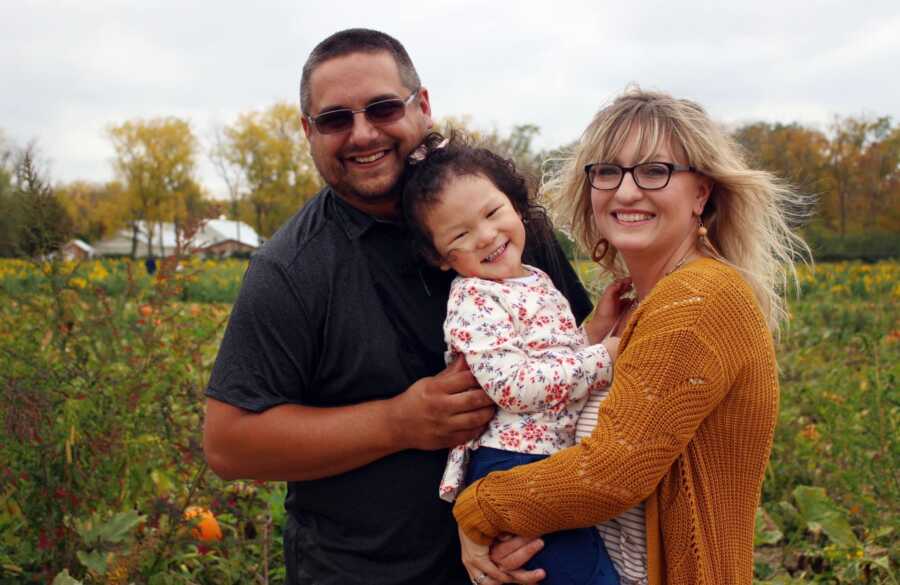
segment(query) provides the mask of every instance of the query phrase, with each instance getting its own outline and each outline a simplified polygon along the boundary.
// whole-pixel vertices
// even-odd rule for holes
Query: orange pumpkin
[[[184,517],[189,520],[198,518],[192,530],[194,537],[202,541],[217,541],[222,539],[223,535],[220,527],[214,515],[208,509],[198,506],[190,506],[185,510]]]

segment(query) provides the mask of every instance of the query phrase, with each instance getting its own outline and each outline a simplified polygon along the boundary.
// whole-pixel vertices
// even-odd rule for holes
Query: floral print
[[[499,281],[457,277],[452,284],[444,327],[448,363],[457,356],[464,356],[477,381],[498,406],[497,412],[484,433],[478,438],[451,450],[440,487],[440,497],[452,502],[463,486],[469,450],[484,446],[524,453],[549,454],[573,444],[577,419],[589,393],[607,387],[611,379],[611,360],[603,345],[587,346],[584,330],[577,326],[568,303],[545,273],[534,267],[525,266],[532,276]]]

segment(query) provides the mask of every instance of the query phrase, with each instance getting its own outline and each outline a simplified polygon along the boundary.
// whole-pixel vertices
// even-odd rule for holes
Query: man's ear
[[[426,129],[431,129],[434,125],[432,117],[429,94],[427,88],[421,87],[419,91],[418,103],[418,107],[426,120]]]
[[[308,119],[305,115],[301,113],[301,124],[305,135],[308,140],[311,132],[311,125]]]

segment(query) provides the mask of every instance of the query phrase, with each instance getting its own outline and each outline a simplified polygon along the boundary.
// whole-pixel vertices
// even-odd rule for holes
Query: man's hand
[[[422,378],[409,387],[406,391],[390,400],[390,410],[391,424],[398,434],[400,444],[407,448],[430,450],[453,447],[479,436],[493,416],[496,407],[480,387],[461,357],[434,377]]]

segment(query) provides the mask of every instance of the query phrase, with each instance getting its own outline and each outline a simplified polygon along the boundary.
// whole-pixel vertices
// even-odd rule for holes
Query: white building
[[[91,259],[95,254],[94,248],[82,240],[80,239],[72,239],[60,248],[60,252],[64,260],[80,260]]]
[[[152,228],[152,244],[145,222],[141,221],[120,230],[111,237],[94,244],[94,254],[98,256],[131,256],[134,236],[137,240],[136,257],[143,258],[151,254],[158,257],[165,257],[174,254],[180,243],[183,253],[198,253],[206,255],[229,256],[237,252],[249,253],[256,249],[263,243],[263,239],[246,223],[222,219],[208,220],[197,232],[190,241],[181,241],[173,223],[153,223]]]
[[[223,256],[229,256],[235,253],[249,253],[257,249],[264,241],[255,231],[252,227],[242,222],[223,219],[214,219],[206,222],[198,232],[192,242],[194,252],[206,255]]]

